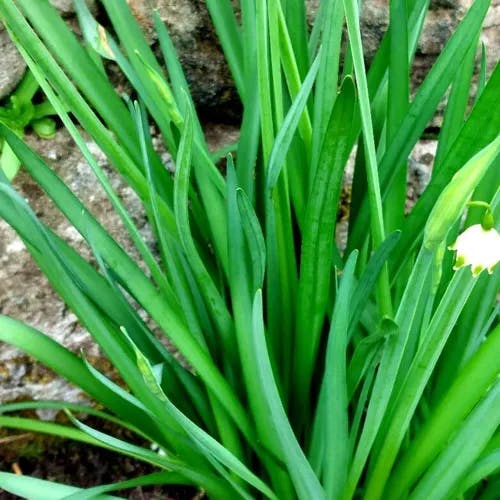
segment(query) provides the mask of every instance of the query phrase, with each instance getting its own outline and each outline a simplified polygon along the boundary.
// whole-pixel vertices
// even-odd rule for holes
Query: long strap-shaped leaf
[[[251,437],[252,433],[247,416],[240,404],[226,381],[200,344],[194,339],[175,310],[167,307],[162,296],[154,287],[144,274],[112,240],[102,228],[89,216],[85,218],[80,217],[85,208],[61,181],[50,170],[41,160],[37,159],[18,138],[19,149],[32,164],[35,160],[37,167],[47,176],[44,188],[66,214],[71,211],[68,217],[75,225],[80,226],[80,232],[85,235],[89,224],[92,228],[95,241],[99,241],[99,247],[103,256],[108,263],[112,263],[114,271],[121,275],[121,280],[139,302],[143,305],[170,336],[192,366],[196,366],[200,376],[206,367],[210,373],[207,380],[207,385],[213,387],[223,406],[237,404],[233,408],[228,408],[229,414],[243,425],[242,431],[244,435]],[[7,219],[9,214],[4,214]],[[126,267],[120,269],[122,265]]]
[[[72,414],[68,412],[68,416],[75,426],[93,439],[105,446],[115,450],[120,453],[135,456],[140,459],[156,463],[161,467],[171,471],[176,471],[187,477],[188,482],[199,482],[205,485],[208,491],[213,493],[214,496],[227,495],[231,488],[224,480],[214,474],[212,470],[208,472],[199,470],[191,466],[187,466],[176,457],[167,453],[163,456],[149,449],[141,447],[97,430],[77,420]]]
[[[105,314],[111,318],[117,326],[124,326],[154,364],[167,360],[165,368],[171,382],[170,387],[177,401],[181,393],[176,388],[181,380],[186,389],[197,385],[192,375],[179,365],[162,345],[147,328],[125,300],[118,300],[119,295],[114,292],[93,267],[67,244],[51,232],[46,231],[51,239],[51,244],[69,265],[73,278],[77,280],[80,288],[98,307],[106,306]],[[89,241],[89,234],[92,234],[92,249],[99,248],[99,255],[104,254],[107,259],[111,258],[130,266],[128,271],[132,273],[129,277],[135,276],[134,280],[144,278],[143,273],[129,257],[90,215],[73,195],[64,186],[59,178],[12,133],[3,128],[2,132],[13,144],[19,157],[23,159],[24,166],[56,202],[65,207],[65,215],[74,222],[84,237]],[[169,301],[172,305],[176,303],[176,297],[171,292]],[[64,198],[65,192],[69,197]],[[120,267],[114,266],[115,271]],[[178,382],[178,374],[181,378]],[[114,253],[115,257],[110,256]]]
[[[61,255],[57,253],[57,247],[52,246],[50,238],[44,227],[36,218],[27,205],[25,201],[14,192],[6,184],[0,184],[0,193],[2,201],[0,205],[0,213],[7,220],[14,215],[16,230],[25,241],[29,250],[53,286],[87,329],[109,357],[113,359],[114,364],[126,383],[138,398],[145,406],[154,408],[157,403],[156,399],[147,389],[137,376],[137,368],[134,363],[133,354],[119,330],[102,310],[100,305],[94,304],[82,291],[70,268]],[[176,429],[176,423],[164,418],[165,426],[158,428],[164,440],[188,455],[192,455],[192,450],[186,449],[185,444],[178,440],[167,428]],[[196,456],[191,457],[196,461]]]
[[[384,188],[389,185],[392,178],[396,173],[393,167],[406,157],[433,114],[439,101],[451,82],[460,63],[467,54],[477,35],[489,8],[491,0],[476,0],[446,45],[421,86],[407,113],[393,142],[388,148],[380,165],[381,177]]]
[[[242,479],[266,495],[268,498],[277,500],[274,494],[267,485],[248,469],[244,464],[206,432],[197,426],[191,421],[175,407],[165,394],[157,381],[151,366],[148,361],[136,347],[132,344],[137,360],[137,366],[145,383],[152,393],[157,397],[167,414],[190,436],[193,441],[207,457],[212,464],[214,460],[227,467]],[[222,471],[217,466],[218,472]]]
[[[387,144],[390,144],[407,112],[409,104],[409,74],[408,51],[408,29],[406,1],[392,0],[390,4],[390,25],[389,29],[390,45],[388,80],[386,135]],[[403,220],[406,199],[407,169],[402,167],[392,187],[388,192],[385,210],[385,222],[387,231],[393,231],[399,229]]]
[[[468,470],[455,489],[457,496],[463,494],[476,485],[480,483],[486,478],[494,478],[500,469],[500,446],[498,446],[498,434],[495,434],[489,442],[481,456]],[[500,482],[496,481],[496,484],[492,481],[488,483],[488,488],[496,494]],[[483,498],[492,498],[492,496],[485,493]]]
[[[43,271],[54,279],[54,286],[64,286],[60,290],[66,301],[80,311],[79,317],[94,335],[99,335],[99,341],[118,365],[122,364],[121,375],[130,374],[127,381],[133,388],[136,381],[132,374],[134,370],[128,364],[131,358],[123,353],[123,340],[116,336],[114,343],[109,337],[109,325],[92,311],[84,312],[88,308],[94,309],[70,278],[62,281],[57,273],[64,277],[68,271],[60,271],[61,263],[53,253],[53,249],[48,244],[41,225],[18,196],[4,184],[0,184],[0,192],[4,201],[0,206],[0,215],[11,223],[29,241],[36,238],[32,244],[38,250],[40,258],[49,259]],[[200,374],[207,369],[205,374],[207,386],[211,388],[220,400],[221,403],[238,424],[243,434],[254,444],[253,431],[247,415],[228,384],[206,352],[190,334],[175,312],[167,309],[161,296],[146,278],[143,285],[137,289],[139,301],[144,304],[151,314],[170,336],[175,344],[180,340],[185,350],[184,354]],[[140,270],[138,277],[142,276],[144,281],[144,276]],[[132,278],[125,276],[125,282]],[[23,219],[19,219],[19,214],[23,215]],[[140,385],[136,388],[141,391]]]
[[[246,96],[246,90],[244,74],[244,63],[242,41],[242,37],[233,8],[229,0],[207,0],[206,4],[217,32],[218,37],[223,49],[235,83],[241,98],[244,100]]]
[[[104,2],[108,13],[129,58],[122,56],[119,46],[109,37],[107,42],[121,68],[131,81],[160,128],[170,150],[175,156],[178,146],[175,134],[171,132],[170,121],[182,131],[184,119],[158,64],[126,2],[123,0]],[[201,127],[198,123],[195,131],[193,153],[194,175],[198,182],[198,188],[206,215],[196,211],[195,216],[202,216],[202,220],[196,220],[197,226],[207,222],[213,236],[212,243],[221,260],[223,267],[227,269],[226,247],[225,243],[226,232],[223,178],[209,157]],[[150,147],[149,152],[152,176],[155,181],[155,190],[162,194],[164,184],[170,186],[171,179],[164,180],[157,173],[154,150]],[[90,17],[89,22],[95,22],[81,0],[78,1],[80,16]],[[178,77],[179,67],[175,69]],[[183,97],[183,102],[190,102]],[[182,93],[179,89],[175,94]],[[180,106],[185,110],[186,106]]]
[[[191,112],[185,122],[178,153],[178,162],[176,170],[174,185],[174,212],[177,220],[178,234],[187,257],[202,293],[220,334],[225,352],[224,356],[227,366],[233,366],[237,357],[233,334],[233,326],[231,317],[223,300],[204,264],[200,257],[190,230],[188,194],[193,135],[193,125]]]
[[[386,482],[400,446],[413,414],[443,348],[475,283],[469,268],[465,268],[458,271],[454,276],[432,319],[427,331],[422,333],[422,343],[413,360],[401,390],[397,397],[396,401],[389,410],[388,426],[382,429],[378,439],[383,442],[380,453],[375,457],[374,466],[368,478],[366,493],[367,499],[373,500],[381,498]]]
[[[394,268],[399,270],[406,256],[416,247],[420,241],[416,236],[417,227],[421,235],[428,216],[437,199],[456,171],[477,153],[496,138],[500,129],[500,114],[492,111],[496,109],[500,94],[500,64],[497,64],[485,88],[455,140],[436,175],[432,177],[430,183],[418,201],[404,225],[401,239],[398,245],[398,251],[394,259]]]
[[[288,171],[285,167],[287,157],[299,123],[306,108],[308,98],[314,84],[319,65],[319,55],[312,65],[278,132],[270,154],[266,175],[267,189],[270,193],[266,201],[266,212],[267,256],[268,270],[267,297],[268,309],[274,311],[269,316],[268,334],[271,339],[270,347],[272,356],[281,367],[281,381],[286,393],[290,378],[291,344],[286,339],[292,329],[291,318],[293,307],[293,298],[296,288],[296,271],[293,241],[290,238],[290,206],[287,185]],[[271,36],[276,31],[276,27],[269,26]],[[276,2],[272,2],[268,9],[275,8]],[[277,118],[281,124],[280,113],[277,108]],[[276,68],[272,67],[273,72],[280,71],[280,67]],[[279,109],[280,103],[275,101],[275,106]],[[307,192],[307,187],[302,185],[303,191]],[[297,213],[298,218],[302,217],[303,213]],[[275,59],[272,64],[280,64]]]
[[[373,119],[377,130],[381,133],[384,127],[386,115],[388,80],[388,70],[390,55],[390,32],[387,31],[370,66],[367,75],[368,88],[374,114]],[[410,65],[416,51],[430,0],[409,0],[407,4],[408,18],[408,60]],[[364,168],[355,168],[353,187],[350,206],[350,219],[349,228],[352,232],[353,222],[358,215],[361,203],[365,201],[366,191],[366,182]],[[344,67],[344,76],[347,71],[352,71],[352,60],[348,59],[351,53],[347,52]],[[361,247],[362,241],[354,241],[350,236],[348,244],[348,250]],[[356,166],[364,164],[364,148],[359,148]],[[379,142],[379,149],[383,144],[384,140]],[[365,234],[359,236],[364,238]]]
[[[296,346],[294,354],[295,408],[298,413],[298,419],[303,425],[304,412],[308,412],[309,389],[320,341],[320,335],[325,318],[332,268],[331,264],[334,244],[333,237],[342,177],[349,152],[347,146],[352,130],[352,126],[355,109],[355,91],[352,78],[345,81],[334,107],[327,130],[327,138],[324,142],[306,213],[301,253],[301,261],[296,328]]]
[[[254,359],[252,364],[256,370],[257,383],[259,387],[264,407],[268,411],[261,416],[275,433],[281,449],[281,454],[290,473],[299,500],[307,500],[314,499],[320,500],[326,498],[325,493],[300,446],[295,436],[283,406],[275,380],[266,344],[263,317],[262,295],[261,291],[257,291],[253,305],[252,321],[253,337],[252,355]]]
[[[42,0],[35,3],[21,0],[18,4],[36,27],[47,45],[58,59],[73,77],[90,102],[98,109],[110,127],[116,131],[121,141],[128,145],[138,159],[138,143],[133,141],[133,125],[127,112],[126,108],[107,78],[98,68],[55,9],[48,1]],[[12,2],[2,2],[4,5],[1,10],[7,24],[13,21],[12,10],[8,4]],[[24,47],[34,56],[31,50],[34,45],[26,43],[27,39],[21,36],[21,32],[16,30],[15,32]]]
[[[267,188],[272,190],[275,186],[285,162],[289,149],[297,130],[297,127],[308,100],[320,68],[322,51],[320,50],[307,75],[283,122],[276,136],[269,159],[266,180]]]
[[[186,478],[177,472],[168,471],[166,472],[156,472],[135,478],[121,481],[114,483],[101,485],[80,491],[64,498],[64,500],[86,500],[99,498],[99,495],[113,491],[143,486],[147,486],[168,484],[173,485],[190,483]]]
[[[394,139],[388,147],[379,165],[381,185],[385,194],[392,181],[404,164],[405,160],[425,128],[446,90],[453,79],[461,62],[468,52],[471,45],[476,40],[476,35],[482,24],[490,4],[490,0],[477,0],[473,4],[447,44],[421,86],[406,115]],[[352,234],[353,244],[360,244],[364,239],[366,225],[369,218],[368,202],[365,202],[356,221]]]
[[[177,219],[178,233],[193,275],[199,290],[195,287],[195,291],[200,294],[202,304],[197,306],[199,310],[206,306],[209,326],[215,323],[215,334],[211,334],[213,338],[207,338],[211,329],[205,326],[205,337],[215,356],[221,349],[223,359],[218,361],[223,365],[225,374],[234,388],[238,377],[237,348],[234,339],[234,329],[233,322],[225,303],[200,257],[190,230],[188,199],[189,180],[193,142],[193,122],[190,108],[184,124],[184,128],[179,146],[177,165],[174,184],[174,211]],[[238,434],[235,427],[225,414],[225,410],[218,406],[216,396],[212,397],[215,416],[223,442],[228,448],[239,456],[243,455]]]
[[[322,143],[337,94],[331,90],[338,86],[342,31],[341,27],[344,19],[342,0],[330,0],[321,2],[320,9],[325,9],[323,19],[320,18],[320,12],[318,12],[316,22],[323,22],[322,35],[321,39],[322,45],[319,50],[320,63],[314,96],[313,134],[312,141],[311,166],[310,177],[314,178]]]
[[[366,165],[366,174],[368,193],[369,216],[372,240],[374,248],[378,248],[385,239],[385,233],[378,165],[376,154],[374,135],[366,73],[365,69],[361,37],[358,2],[354,0],[344,0],[344,6],[349,36],[349,44],[351,49],[357,90],[359,95],[359,105]],[[383,270],[378,282],[378,303],[381,314],[386,315],[392,315],[392,308],[387,265]]]
[[[151,437],[158,441],[164,441],[158,429],[157,425],[142,408],[132,403],[94,377],[89,371],[82,360],[50,338],[38,331],[11,318],[0,316],[0,339],[13,345],[31,355],[50,368],[81,388],[95,399],[103,403],[106,407],[117,415],[139,428],[143,427],[145,422],[151,421],[147,426]]]
[[[475,354],[463,368],[455,379],[453,384],[448,390],[434,410],[431,416],[404,454],[393,474],[385,494],[387,498],[392,498],[397,496],[399,492],[408,490],[419,476],[432,461],[462,420],[488,389],[500,372],[500,326],[497,326]]]
[[[70,414],[69,415],[72,421],[77,425],[78,429],[64,425],[32,419],[17,417],[6,417],[0,416],[0,425],[11,428],[33,431],[66,438],[101,447],[145,462],[170,472],[158,473],[160,482],[162,476],[165,480],[167,475],[171,475],[173,480],[182,484],[198,484],[203,485],[215,494],[222,495],[227,494],[228,486],[224,481],[214,475],[209,471],[193,468],[192,464],[186,465],[173,454],[161,455],[153,451],[95,430],[86,425],[79,422]],[[62,498],[73,494],[78,495],[80,491],[85,499],[86,495],[80,490],[73,489],[73,493],[69,491]],[[105,485],[97,488],[102,488],[106,491],[112,491],[112,487]],[[31,498],[40,498],[39,495]],[[55,497],[48,497],[52,500]]]
[[[430,499],[443,500],[449,497],[450,492],[460,487],[462,480],[469,469],[479,457],[481,453],[500,425],[500,383],[497,379],[483,400],[479,403],[456,433],[451,441],[420,481],[411,496],[411,500],[421,500]]]
[[[22,498],[36,498],[39,500],[54,500],[54,498],[62,499],[69,495],[82,490],[75,487],[31,477],[18,475],[12,473],[0,472],[0,486],[6,491]],[[99,495],[98,500],[120,500],[121,497],[106,495]]]
[[[132,123],[124,108],[123,104],[105,74],[99,71],[97,67],[53,6],[46,0],[34,3],[22,0],[19,4],[22,8],[24,14],[30,21],[44,41],[46,46],[76,84],[80,90],[103,118],[108,127],[116,133],[121,143],[133,159],[138,168],[141,169],[140,156],[140,151],[133,132]],[[154,164],[155,175],[158,179],[162,197],[168,200],[171,187],[171,182],[157,155],[154,155]],[[33,46],[24,35],[20,43],[31,53]],[[46,65],[47,75],[56,76],[57,70],[53,65]],[[57,90],[70,91],[56,86]],[[41,63],[40,59],[36,58],[37,62]]]
[[[384,346],[380,363],[371,395],[362,432],[356,447],[344,493],[344,498],[352,498],[387,409],[394,386],[408,338],[414,322],[419,320],[417,314],[419,301],[424,300],[422,295],[433,257],[432,253],[424,249],[419,255],[413,269],[395,318],[399,331],[398,333],[388,338]]]
[[[236,166],[239,184],[253,202],[256,195],[256,178],[262,174],[258,169],[258,157],[260,145],[260,118],[259,91],[256,46],[257,32],[256,27],[255,0],[240,0],[242,24],[242,34],[243,57],[241,62],[243,71],[245,91],[243,102],[243,116],[240,131],[240,139],[238,145]]]
[[[295,100],[299,92],[303,79],[301,75],[306,75],[306,71],[309,65],[299,68],[300,59],[304,54],[297,54],[293,46],[293,37],[298,33],[290,33],[287,26],[281,4],[278,0],[270,0],[276,7],[280,44],[280,53],[284,76],[285,80],[287,84],[291,100]],[[312,139],[312,131],[311,120],[307,107],[303,113],[300,120],[298,129],[306,151],[306,157],[309,159],[311,155]],[[300,178],[307,180],[308,170],[303,168],[299,173],[301,174]],[[308,58],[306,50],[306,59]]]
[[[289,481],[276,458],[280,459],[277,447],[276,437],[269,426],[264,425],[262,418],[264,412],[263,403],[255,377],[255,371],[251,356],[252,335],[251,320],[251,314],[253,287],[256,278],[249,246],[245,238],[246,234],[243,228],[243,219],[238,204],[238,191],[235,171],[231,157],[228,157],[228,184],[228,213],[229,233],[228,237],[230,262],[230,289],[236,336],[246,392],[259,437],[269,454],[261,457],[273,482],[277,494],[281,497],[289,494]],[[263,275],[261,275],[258,287],[262,286]]]
[[[139,159],[126,151],[119,142],[115,140],[108,130],[76,89],[72,81],[68,78],[52,55],[43,44],[10,0],[0,3],[0,13],[11,35],[23,53],[28,64],[33,71],[43,71],[44,81],[38,81],[42,87],[46,79],[50,80],[50,84],[57,92],[60,98],[71,110],[74,115],[105,153],[117,170],[126,178],[128,182],[142,200],[148,200],[148,193],[146,181],[141,171]],[[169,216],[169,209],[164,201],[161,207],[167,222],[173,218]]]
[[[138,299],[141,294],[136,295],[136,291],[144,291],[153,286],[137,265],[90,214],[85,207],[56,174],[13,133],[0,124],[0,132],[10,143],[29,172],[61,210],[62,212],[78,231],[86,238],[91,231],[94,244],[98,246],[100,252],[105,261],[113,267],[113,271],[119,276],[123,284],[127,284],[129,291]],[[176,300],[172,291],[165,295],[172,308],[175,308]],[[130,289],[128,285],[133,285]],[[167,288],[164,293],[168,292]]]
[[[344,268],[336,300],[331,322],[325,358],[325,369],[323,382],[325,393],[325,403],[322,409],[325,413],[324,435],[323,480],[328,499],[342,499],[343,486],[346,480],[348,471],[349,449],[347,374],[346,365],[351,302],[355,279],[354,274],[357,257],[357,251],[349,256]]]
[[[297,66],[301,76],[305,75],[306,71],[309,66],[309,58],[307,41],[306,8],[306,3],[302,0],[289,0],[286,2],[281,2],[284,7],[284,12],[286,20],[287,31],[289,31],[291,40],[290,41],[294,56],[297,60]]]

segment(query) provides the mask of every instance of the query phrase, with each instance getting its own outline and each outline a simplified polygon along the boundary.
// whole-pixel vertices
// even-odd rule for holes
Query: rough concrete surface
[[[15,88],[23,76],[26,66],[24,61],[11,41],[7,31],[4,26],[0,23],[0,99],[10,94]]]
[[[22,78],[26,69],[26,65],[13,43],[12,43],[4,26],[0,21],[0,99],[9,95],[16,87]],[[53,5],[59,10],[64,17],[70,17],[74,15],[73,0],[50,0]],[[96,0],[85,0],[92,10],[96,11]]]
[[[187,79],[193,97],[201,113],[212,117],[236,118],[240,111],[239,99],[221,49],[213,30],[210,16],[203,0],[127,0],[152,43],[156,42],[152,19],[152,10],[157,10],[161,18],[165,22],[177,51]]]
[[[75,11],[74,8],[73,0],[50,0],[51,3],[60,11],[63,16],[73,16]],[[86,0],[87,5],[94,11],[96,7],[97,0]]]
[[[99,357],[99,352],[89,335],[78,324],[77,319],[60,300],[30,257],[21,240],[5,222],[0,220],[0,313],[22,320],[45,333],[75,352],[81,349],[91,358]],[[66,131],[59,130],[54,140],[47,141],[33,136],[27,136],[28,142],[56,171],[75,194],[83,200],[88,208],[105,226],[121,244],[130,250],[131,246],[121,223],[97,181]],[[79,398],[78,391],[73,390],[14,348],[6,345],[0,345],[0,401],[31,398],[69,399],[74,400]],[[90,257],[90,252],[82,237],[64,218],[55,206],[27,174],[21,171],[15,179],[14,186],[28,200],[36,214],[48,225],[86,257]],[[152,238],[138,200],[132,190],[115,175],[111,175],[112,184],[131,211],[135,222],[147,242],[151,244]],[[89,146],[100,164],[109,172],[105,158],[93,142],[88,142]]]

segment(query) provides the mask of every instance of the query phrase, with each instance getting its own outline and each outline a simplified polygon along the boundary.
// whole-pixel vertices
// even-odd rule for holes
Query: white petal
[[[485,230],[479,223],[468,228],[458,237],[456,241],[450,248],[457,252],[456,259],[455,268],[470,265],[475,276],[486,268],[490,274],[494,267],[500,260],[500,234],[493,228],[489,230]]]

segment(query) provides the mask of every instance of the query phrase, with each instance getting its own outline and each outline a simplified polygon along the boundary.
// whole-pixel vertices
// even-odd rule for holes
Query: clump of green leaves
[[[490,1],[475,0],[413,98],[409,98],[410,69],[429,2],[423,0],[390,1],[390,26],[368,71],[364,67],[357,1],[323,0],[310,34],[307,29],[305,2],[288,0],[243,0],[237,17],[229,0],[206,1],[244,107],[236,155],[227,157],[225,176],[221,174],[208,151],[189,88],[167,30],[156,13],[154,20],[165,68],[156,60],[125,0],[101,0],[115,34],[98,25],[82,0],[74,0],[87,46],[83,48],[47,0],[0,0],[0,15],[40,85],[100,181],[143,260],[143,269],[121,248],[56,174],[9,129],[0,124],[0,132],[28,171],[87,241],[99,266],[92,266],[37,218],[4,177],[0,178],[0,215],[16,229],[44,273],[116,367],[126,388],[117,385],[85,360],[15,319],[0,316],[0,339],[21,347],[99,401],[105,412],[57,401],[3,405],[0,425],[62,435],[131,456],[158,466],[158,474],[86,490],[0,473],[0,486],[25,497],[82,499],[137,485],[182,483],[201,486],[211,498],[350,499],[493,498],[497,489],[500,387],[500,331],[496,298],[500,277],[498,266],[475,277],[467,266],[453,271],[453,253],[447,249],[462,230],[480,222],[484,213],[472,210],[462,217],[469,198],[487,203],[489,212],[498,222],[500,201],[496,171],[500,149],[499,67],[480,83],[475,105],[469,110],[470,87],[479,35]],[[442,98],[451,86],[430,183],[410,214],[405,214],[407,160]],[[114,167],[140,197],[158,242],[158,255],[149,249],[79,132],[74,120],[94,139]],[[342,179],[350,153],[358,144],[345,251],[334,241]],[[158,453],[97,431],[72,416],[81,410],[117,423],[147,438]],[[65,408],[75,427],[24,419],[6,414],[27,407]],[[138,101],[119,98],[106,76],[100,57],[115,60],[134,87]],[[160,161],[150,136],[150,123],[156,124],[176,166],[173,177]],[[164,347],[135,310],[138,304],[183,355],[183,364]]]
[[[28,71],[19,85],[13,94],[9,96],[4,106],[0,106],[0,123],[4,125],[21,137],[24,136],[26,128],[31,127],[37,135],[43,138],[50,139],[55,136],[56,122],[49,116],[56,114],[51,104],[46,101],[35,105],[32,101],[39,88],[37,81],[29,71]],[[12,180],[20,168],[20,163],[10,147],[0,138],[0,167],[9,180]]]

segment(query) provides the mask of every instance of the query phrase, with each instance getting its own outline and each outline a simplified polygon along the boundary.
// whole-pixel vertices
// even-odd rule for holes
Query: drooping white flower
[[[469,227],[463,233],[459,235],[455,243],[448,248],[457,252],[454,269],[458,269],[465,266],[471,266],[471,270],[474,277],[478,276],[485,268],[491,274],[495,266],[500,260],[500,235],[495,228],[488,229],[484,229],[480,223]]]
[[[167,456],[166,452],[156,443],[151,443],[150,445],[150,449],[155,452],[160,456]]]

